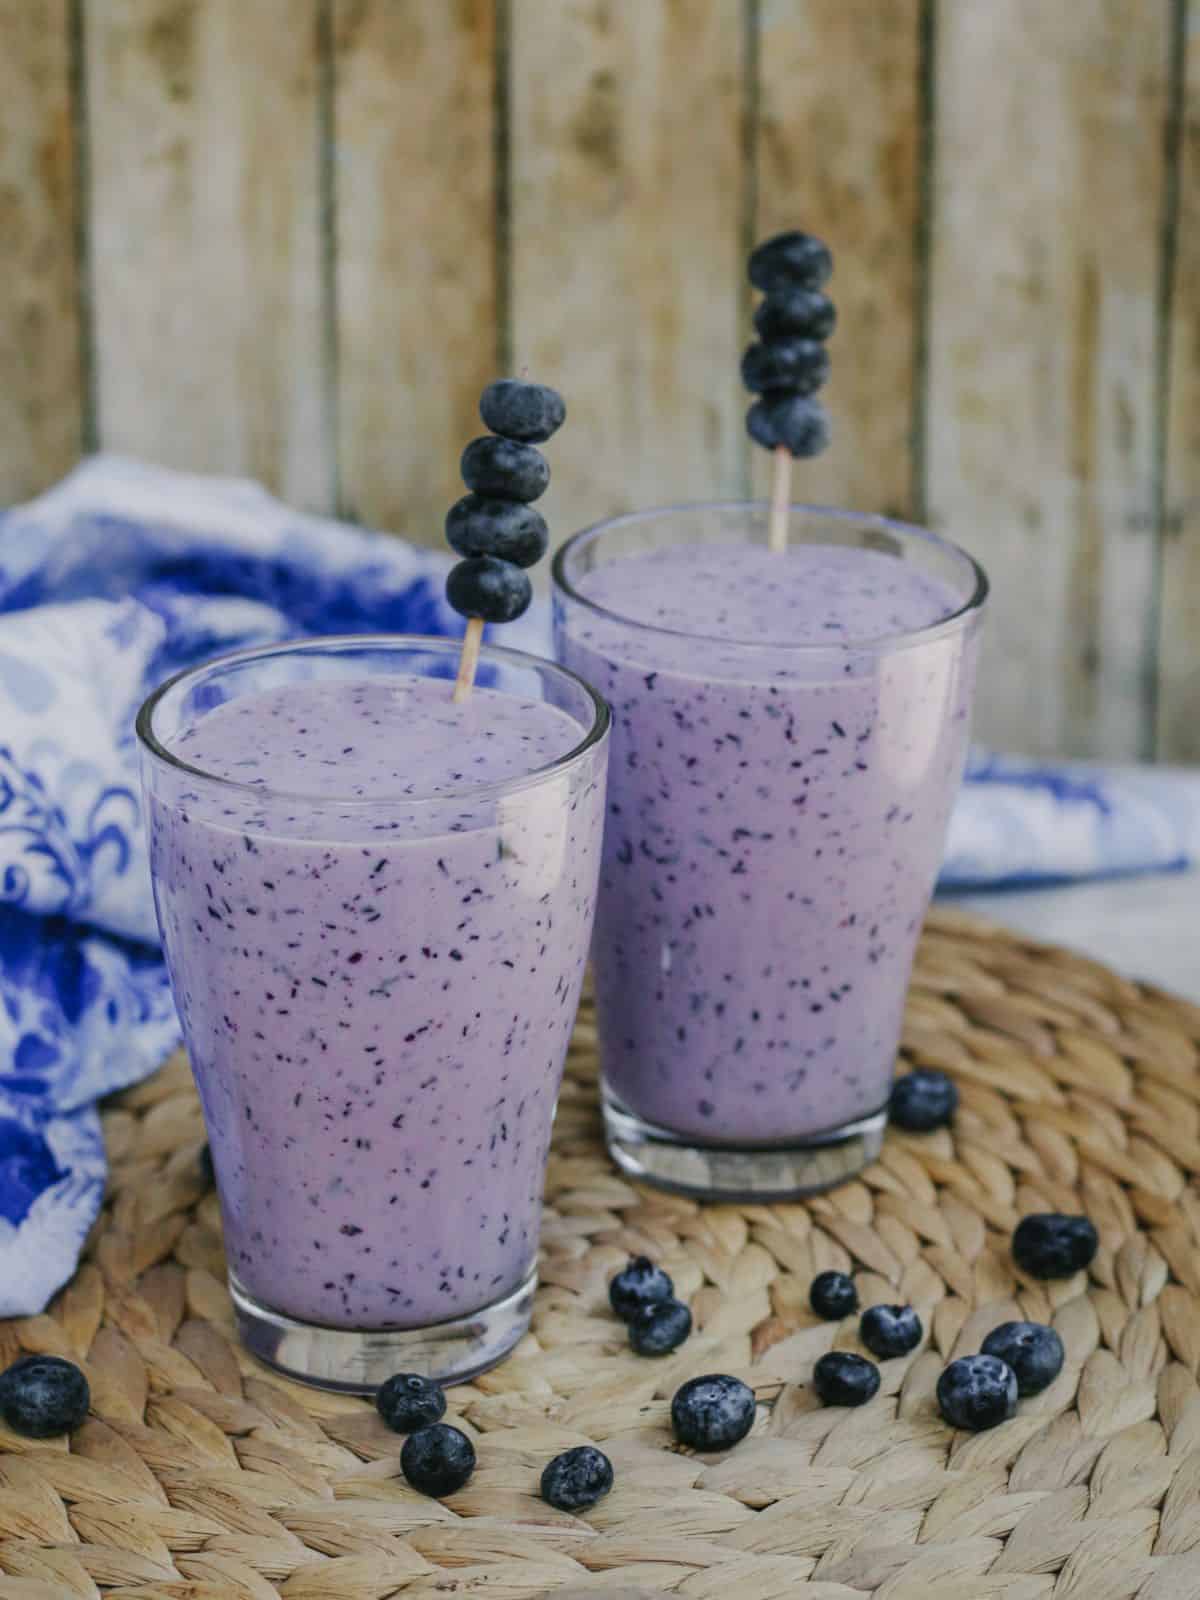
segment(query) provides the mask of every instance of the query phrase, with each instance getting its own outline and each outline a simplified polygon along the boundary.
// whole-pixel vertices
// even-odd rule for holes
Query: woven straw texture
[[[1075,957],[939,911],[926,932],[906,1022],[905,1059],[951,1070],[963,1094],[954,1132],[888,1138],[883,1158],[857,1182],[807,1204],[707,1207],[631,1187],[605,1159],[596,1108],[593,1028],[586,1009],[577,1029],[550,1162],[542,1281],[532,1333],[502,1367],[451,1394],[450,1416],[475,1437],[480,1465],[466,1489],[441,1504],[412,1492],[398,1474],[398,1443],[365,1402],[307,1391],[257,1368],[234,1344],[215,1199],[198,1174],[202,1127],[185,1063],[179,1058],[108,1111],[113,1193],[77,1277],[45,1316],[0,1325],[0,1364],[24,1351],[62,1354],[86,1365],[94,1413],[69,1442],[30,1443],[0,1431],[0,1594],[7,1600],[113,1596],[127,1600],[382,1600],[386,1597],[680,1594],[694,1600],[1127,1600],[1196,1600],[1200,1591],[1200,1011]],[[933,1407],[934,1382],[947,1359],[976,1349],[991,1326],[1016,1315],[1055,1323],[1068,1353],[1063,1375],[1005,1426],[974,1437],[951,1432]],[[818,1324],[806,1307],[811,1276],[828,1266],[855,1270],[864,1303],[911,1301],[925,1319],[926,1343],[908,1359],[886,1363],[880,1396],[859,1411],[818,1408],[808,1383],[814,1360],[832,1345],[856,1348],[855,1324]],[[607,1307],[606,1282],[632,1251],[664,1263],[693,1309],[698,1331],[676,1356],[654,1362],[633,1357]],[[701,1458],[671,1444],[668,1397],[685,1377],[716,1369],[745,1376],[761,1401],[753,1435],[725,1457]],[[1089,1275],[1048,1287],[1013,1275],[1007,1236],[1024,1212],[1086,1211],[1103,1242]],[[555,1512],[536,1496],[540,1466],[559,1449],[599,1441],[616,1465],[615,1491],[584,1517]]]

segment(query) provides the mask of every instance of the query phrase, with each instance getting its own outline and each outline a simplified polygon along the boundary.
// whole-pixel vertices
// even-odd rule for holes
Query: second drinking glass
[[[612,1155],[627,1172],[702,1198],[781,1198],[823,1188],[853,1175],[880,1150],[910,970],[965,756],[985,577],[967,554],[927,532],[879,518],[794,506],[783,553],[767,548],[768,506],[736,503],[672,508],[623,517],[576,535],[555,559],[555,627],[559,658],[607,695],[614,712],[608,810],[594,948],[606,1132]]]

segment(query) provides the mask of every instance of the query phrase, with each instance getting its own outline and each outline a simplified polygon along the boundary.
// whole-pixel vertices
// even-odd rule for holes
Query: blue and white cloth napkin
[[[0,515],[0,1316],[37,1312],[69,1277],[101,1201],[106,1174],[96,1100],[150,1073],[180,1040],[157,939],[140,818],[133,719],[143,697],[171,671],[239,646],[298,635],[362,631],[456,632],[461,625],[441,598],[447,558],[342,524],[293,512],[252,483],[189,476],[110,457],[90,459],[43,497]],[[1200,855],[1200,777],[1044,767],[989,758],[974,763],[953,821],[944,881],[955,884],[1039,881],[1168,866]],[[545,611],[506,632],[506,642],[545,648]]]

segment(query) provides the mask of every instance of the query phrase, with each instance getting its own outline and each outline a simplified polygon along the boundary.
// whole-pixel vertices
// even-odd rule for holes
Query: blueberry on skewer
[[[548,546],[548,530],[543,517],[529,506],[546,491],[550,477],[549,464],[535,445],[551,437],[566,417],[564,401],[554,389],[517,379],[502,379],[486,387],[480,400],[480,414],[492,432],[471,441],[462,453],[461,472],[469,493],[453,505],[445,520],[448,543],[464,558],[449,572],[446,586],[447,602],[468,620],[454,693],[455,703],[465,700],[474,682],[484,624],[514,621],[526,611],[532,599],[532,584],[523,569],[536,564]]]

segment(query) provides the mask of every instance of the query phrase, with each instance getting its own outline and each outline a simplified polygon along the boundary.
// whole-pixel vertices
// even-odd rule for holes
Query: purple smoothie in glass
[[[747,542],[689,542],[688,507],[674,511],[674,541],[638,548],[637,516],[609,526],[628,543],[605,559],[605,529],[593,530],[593,564],[581,557],[565,591],[560,560],[556,618],[559,658],[608,697],[614,713],[608,815],[594,945],[603,1073],[608,1094],[639,1120],[698,1143],[752,1144],[811,1139],[880,1112],[887,1100],[915,942],[929,899],[966,750],[976,654],[974,625],[935,629],[969,598],[950,579],[879,548],[798,542],[781,555]]]
[[[535,1264],[545,1156],[591,928],[603,813],[603,743],[550,777],[544,771],[579,748],[589,730],[555,705],[478,686],[464,705],[452,705],[447,681],[403,675],[292,682],[233,697],[179,730],[169,746],[177,761],[248,789],[197,782],[187,770],[157,774],[150,796],[151,867],[172,982],[204,1108],[222,1205],[229,1267],[245,1292],[287,1317],[341,1329],[421,1328],[472,1312],[511,1292]]]

